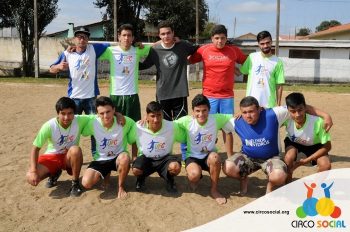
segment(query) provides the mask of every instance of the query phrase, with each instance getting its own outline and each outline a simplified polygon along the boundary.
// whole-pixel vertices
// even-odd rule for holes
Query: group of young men
[[[247,175],[261,168],[268,175],[267,193],[291,180],[293,171],[297,167],[311,162],[318,165],[319,171],[331,169],[328,153],[331,148],[330,138],[328,131],[332,125],[332,118],[322,111],[307,105],[302,94],[298,93],[289,94],[286,99],[287,107],[281,107],[282,87],[284,81],[283,62],[272,54],[272,36],[266,31],[259,32],[257,39],[261,51],[250,54],[247,58],[239,48],[227,44],[227,31],[224,25],[215,25],[212,31],[212,43],[199,47],[184,41],[174,41],[174,28],[167,22],[161,22],[158,28],[161,41],[152,46],[133,47],[132,43],[134,38],[132,25],[123,24],[118,31],[119,46],[111,46],[104,44],[88,44],[89,32],[86,28],[81,28],[75,32],[75,47],[73,51],[65,51],[51,67],[50,72],[69,71],[68,97],[61,97],[55,105],[58,116],[45,123],[40,130],[33,144],[27,181],[34,186],[48,176],[47,188],[55,186],[62,169],[72,175],[71,196],[79,196],[82,191],[79,180],[83,157],[79,143],[80,135],[91,136],[93,160],[83,174],[82,185],[87,189],[91,188],[102,178],[107,184],[112,170],[118,171],[118,198],[123,198],[127,195],[124,185],[131,166],[132,173],[137,177],[136,191],[145,191],[145,178],[156,171],[166,182],[166,190],[171,193],[177,193],[174,177],[181,172],[181,159],[171,153],[175,141],[181,143],[182,155],[190,186],[194,190],[201,179],[203,170],[209,172],[211,183],[210,195],[220,204],[226,203],[226,199],[217,189],[221,169],[229,177],[241,180],[241,194],[247,193],[248,183]],[[146,108],[146,120],[141,120],[138,80],[139,69],[145,69],[155,65],[157,70],[156,89],[156,100],[149,103]],[[188,115],[187,97],[189,96],[186,67],[188,62],[194,63],[203,61],[203,92],[192,99],[192,115]],[[236,63],[241,64],[240,72],[248,75],[247,96],[239,102],[241,117],[233,118],[234,110],[234,73],[237,72]],[[97,83],[97,59],[110,61],[110,97],[95,97],[99,95]],[[222,130],[226,141],[227,159],[223,164],[215,146],[217,139],[218,130]],[[284,125],[287,131],[285,142],[285,158],[281,159],[281,150],[279,140],[279,128]],[[233,132],[237,133],[243,143],[240,152],[233,153]],[[296,160],[298,152],[306,153],[307,159]],[[48,147],[44,154],[39,156],[40,149],[47,141]],[[127,144],[133,145],[131,155],[127,152]],[[83,110],[89,115],[80,115]]]

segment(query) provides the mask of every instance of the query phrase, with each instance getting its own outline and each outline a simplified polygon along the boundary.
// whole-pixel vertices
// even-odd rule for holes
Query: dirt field
[[[148,193],[135,192],[134,187],[136,179],[130,172],[126,182],[126,187],[129,194],[126,200],[116,200],[117,173],[112,174],[110,188],[105,191],[98,187],[84,193],[78,198],[70,198],[68,192],[71,183],[68,175],[64,173],[59,180],[58,186],[52,189],[44,188],[45,180],[36,187],[32,187],[25,182],[25,174],[28,168],[31,145],[38,130],[43,123],[56,115],[53,105],[60,96],[66,95],[66,86],[60,85],[43,85],[0,83],[0,111],[2,115],[0,127],[1,134],[0,151],[0,231],[174,231],[179,231],[200,225],[224,215],[246,204],[263,195],[265,191],[266,181],[264,174],[260,171],[253,174],[249,183],[249,194],[242,198],[235,193],[240,189],[238,181],[226,178],[222,173],[219,183],[219,189],[228,199],[227,205],[219,206],[209,195],[210,180],[206,172],[199,186],[198,192],[193,193],[189,190],[184,169],[176,180],[180,193],[176,197],[167,195],[164,181],[155,175],[147,179]],[[332,141],[331,159],[333,168],[340,168],[349,167],[350,155],[350,123],[349,119],[350,107],[350,94],[340,94],[305,92],[307,103],[318,107],[330,113],[333,117],[334,125],[331,131]],[[148,102],[154,99],[154,88],[148,87],[142,87],[140,93],[142,112]],[[84,154],[84,165],[82,169],[82,175],[91,159],[89,138],[82,138],[81,144]],[[300,167],[295,174],[296,179],[313,173],[317,170],[313,167]],[[244,96],[244,91],[236,91],[236,110],[238,101]],[[239,140],[235,139],[234,151],[239,151]],[[190,90],[190,99],[201,90]],[[107,94],[107,86],[102,86],[102,96]],[[221,135],[219,141],[219,148],[223,151]],[[179,154],[179,146],[175,145],[175,153]],[[227,156],[222,152],[222,159]]]

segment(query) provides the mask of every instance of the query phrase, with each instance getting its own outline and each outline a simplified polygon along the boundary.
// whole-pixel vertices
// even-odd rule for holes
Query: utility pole
[[[114,18],[113,22],[114,26],[114,41],[116,42],[118,41],[117,36],[117,32],[118,28],[117,23],[117,0],[114,0],[114,4],[113,11]]]
[[[35,65],[35,78],[38,78],[39,76],[39,51],[38,34],[38,27],[37,10],[37,0],[34,0],[34,49],[35,55],[34,59]]]
[[[197,5],[199,5],[198,1],[200,0],[196,0],[196,4],[195,8],[196,12],[196,35],[195,37],[197,46],[199,43],[199,6]],[[200,64],[196,63],[196,81],[199,81],[199,65]]]
[[[275,51],[275,55],[278,56],[279,54],[279,40],[280,18],[280,0],[277,0],[277,8],[276,25],[276,40]]]

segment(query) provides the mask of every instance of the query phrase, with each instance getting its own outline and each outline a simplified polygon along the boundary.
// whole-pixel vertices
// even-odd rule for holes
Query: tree
[[[148,0],[117,0],[117,17],[118,27],[122,24],[129,23],[134,26],[135,36],[141,35],[143,31],[144,25],[143,21],[140,19],[141,11],[145,5]],[[114,0],[95,0],[93,4],[99,8],[106,7],[106,12],[103,16],[106,20],[107,18],[114,19],[113,10],[113,4]],[[113,34],[113,19],[111,22],[106,25],[105,36],[105,40],[113,40],[114,35]]]
[[[163,0],[117,0],[118,16],[118,26],[124,23],[132,23],[135,29],[135,36],[141,36],[145,25],[143,20],[141,20],[141,12],[145,17],[146,21],[156,26],[161,20],[170,20],[174,25],[175,35],[182,37],[190,37],[195,35],[195,0],[189,0],[165,1]],[[106,7],[106,12],[103,18],[107,18],[113,19],[113,0],[95,0],[94,3],[97,7],[101,8]],[[199,0],[199,11],[200,15],[199,19],[200,31],[202,31],[207,19],[207,11],[208,7],[205,2],[205,0]],[[112,23],[107,28],[106,40],[113,38],[113,28]]]
[[[311,34],[311,29],[307,28],[300,28],[298,32],[295,34],[298,36],[306,36]]]
[[[203,30],[200,34],[200,37],[207,39],[210,39],[211,38],[211,34],[212,28],[218,23],[212,22],[207,22],[205,25],[204,29]]]
[[[165,1],[158,0],[151,0],[147,6],[148,12],[146,15],[147,21],[157,26],[159,22],[163,20],[169,20],[174,26],[174,30],[176,35],[183,38],[195,37],[196,27],[196,16],[195,5],[196,1],[192,0]],[[208,13],[208,7],[205,0],[199,0],[199,31],[203,31],[205,25],[208,18],[207,11]]]
[[[341,23],[335,20],[331,20],[329,21],[325,21],[321,22],[321,24],[320,25],[316,27],[316,32],[318,32],[329,29],[331,27],[337,26],[342,24]]]
[[[0,12],[0,27],[16,27],[18,31],[22,49],[22,56],[23,76],[34,76],[34,9],[34,0],[3,0]],[[42,37],[42,33],[47,25],[56,17],[58,12],[58,8],[57,4],[58,0],[38,0],[37,4],[38,18],[38,38]]]

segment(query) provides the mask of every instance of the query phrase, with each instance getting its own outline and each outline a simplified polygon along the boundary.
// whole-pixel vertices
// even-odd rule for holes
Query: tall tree
[[[153,24],[153,25],[157,25],[160,21],[165,20],[169,20],[174,25],[175,35],[182,37],[187,38],[195,36],[196,28],[196,14],[195,5],[196,1],[192,0],[165,1],[159,0],[150,0],[147,5],[148,11],[146,14],[147,21]],[[205,0],[199,0],[199,31],[203,31],[205,25],[208,18],[207,11],[208,13],[208,7]]]
[[[295,34],[298,36],[306,36],[310,34],[311,34],[311,29],[309,28],[300,28],[298,32]]]
[[[322,21],[319,26],[316,27],[316,32],[318,32],[329,29],[331,27],[337,26],[342,24],[341,23],[335,20],[331,20],[329,21]]]
[[[143,20],[140,20],[140,16],[143,8],[148,0],[117,0],[117,18],[118,26],[125,23],[131,23],[134,27],[136,37],[137,36],[142,34],[144,26]],[[114,0],[95,0],[93,4],[99,8],[106,7],[106,12],[103,16],[106,20],[107,18],[112,19],[114,18],[113,11],[113,4]],[[113,23],[111,19],[111,23],[107,24],[107,28],[105,31],[105,36],[106,40],[113,40]]]
[[[22,54],[23,76],[34,76],[34,9],[34,0],[3,0],[1,5],[0,16],[0,27],[16,27],[19,33],[19,37],[21,42]],[[38,18],[38,38],[40,38],[46,26],[56,17],[58,12],[58,8],[57,4],[58,0],[38,0],[37,4]]]

